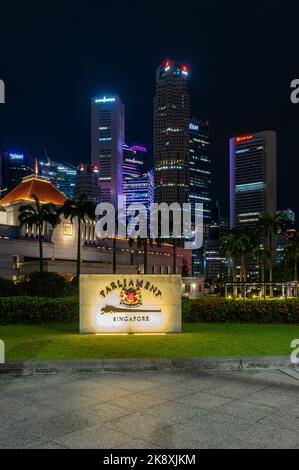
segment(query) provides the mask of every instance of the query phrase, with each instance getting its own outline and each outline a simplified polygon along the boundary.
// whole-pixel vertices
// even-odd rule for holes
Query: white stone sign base
[[[128,274],[102,275],[80,275],[80,333],[100,334],[135,333],[181,333],[181,275],[132,275]]]

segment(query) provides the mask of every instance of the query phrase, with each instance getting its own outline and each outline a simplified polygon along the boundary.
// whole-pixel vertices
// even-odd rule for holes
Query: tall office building
[[[75,198],[77,201],[81,195],[85,195],[90,202],[98,203],[100,194],[99,193],[99,169],[98,165],[92,165],[84,163],[80,163],[77,169],[76,185]]]
[[[123,147],[123,181],[125,181],[132,178],[139,177],[147,171],[148,164],[147,161],[148,152],[147,148],[141,145],[137,144],[130,146],[125,144]]]
[[[91,106],[91,160],[93,165],[99,165],[99,171],[100,198],[101,202],[110,202],[117,208],[118,196],[122,194],[123,168],[124,125],[124,107],[119,97],[115,96],[93,98]]]
[[[205,244],[208,237],[208,230],[211,219],[211,160],[210,151],[209,126],[207,120],[199,120],[192,118],[189,124],[189,202],[191,203],[192,219],[194,223],[195,203],[203,203],[203,240]],[[192,256],[193,276],[203,275],[205,262],[204,255],[204,247],[199,248],[201,249],[193,250]]]
[[[273,131],[264,131],[235,137],[230,139],[230,227],[240,228],[253,226],[257,223],[260,213],[265,211],[273,216],[276,214],[276,133]]]
[[[14,188],[21,183],[24,177],[33,174],[35,170],[35,160],[33,156],[27,155],[23,153],[11,152],[4,152],[0,157],[0,197],[3,197]]]
[[[188,93],[188,77],[189,71],[187,66],[175,62],[171,60],[165,60],[158,68],[156,72],[156,95],[154,99],[154,155],[155,177],[155,201],[158,203],[165,202],[169,204],[176,202],[182,203],[188,202],[189,180],[189,134],[190,112],[190,101]]]
[[[42,176],[50,180],[52,184],[56,186],[66,197],[70,199],[74,199],[75,195],[76,183],[77,170],[75,166],[71,164],[67,163],[62,163],[51,161],[43,162],[45,161],[40,161],[39,164],[41,176]]]
[[[135,203],[139,203],[144,204],[148,208],[154,201],[154,176],[153,169],[139,176],[135,177],[136,178],[131,178],[124,182],[123,193],[126,197],[127,206],[131,205]]]
[[[190,138],[189,155],[189,201],[192,205],[193,211],[196,203],[203,203],[203,224],[207,226],[211,223],[211,158],[210,151],[209,126],[207,121],[192,119],[189,125]]]

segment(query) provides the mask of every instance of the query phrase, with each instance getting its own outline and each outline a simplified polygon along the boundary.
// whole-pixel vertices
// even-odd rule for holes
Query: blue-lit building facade
[[[125,144],[123,147],[123,182],[133,178],[139,177],[146,172],[148,168],[148,164],[147,160],[148,156],[148,151],[146,147],[140,144],[136,144],[129,146]]]
[[[150,204],[154,203],[154,176],[153,169],[139,176],[124,181],[123,186],[123,195],[126,196],[126,202],[127,208],[129,205],[140,204],[144,204],[149,209]]]
[[[117,208],[118,196],[122,194],[123,172],[123,149],[125,142],[124,107],[121,101],[117,95],[111,96],[104,96],[93,98],[91,104],[91,164],[99,166],[99,179],[100,201],[112,203]]]
[[[68,163],[63,163],[48,161],[49,162],[39,161],[39,169],[41,176],[42,176],[50,180],[66,197],[70,199],[74,199],[75,195],[76,187],[76,181],[77,171],[76,167]]]
[[[193,221],[194,219],[194,209],[196,203],[203,203],[203,218],[204,242],[206,242],[208,235],[208,228],[211,222],[211,176],[212,172],[211,167],[210,142],[209,135],[209,125],[207,120],[199,120],[192,118],[189,124],[189,201],[191,204]],[[205,269],[204,246],[201,249],[193,251],[192,260],[193,258],[193,276],[199,276],[204,275]]]
[[[210,151],[209,128],[208,121],[192,119],[189,125],[189,201],[194,209],[196,203],[203,203],[203,222],[207,227],[211,221],[211,158]]]
[[[34,173],[35,169],[35,158],[27,154],[14,151],[9,152],[4,152],[0,157],[0,197],[3,197],[15,187],[22,182],[23,178],[30,175]]]

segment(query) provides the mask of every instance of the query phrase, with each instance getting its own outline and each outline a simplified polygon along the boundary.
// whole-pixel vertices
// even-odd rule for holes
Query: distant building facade
[[[80,163],[77,169],[75,199],[79,200],[81,195],[85,195],[90,202],[98,203],[100,198],[99,185],[99,165],[92,165],[84,163]]]
[[[149,210],[150,204],[154,203],[154,176],[153,169],[137,177],[131,178],[124,182],[123,191],[123,195],[126,196],[126,202],[127,206],[137,204],[144,204],[147,209]]]
[[[211,159],[210,150],[209,127],[208,122],[203,120],[191,119],[189,126],[190,137],[189,154],[189,201],[194,209],[196,203],[203,203],[203,223],[208,226],[211,221]]]
[[[26,154],[13,151],[14,152],[4,152],[0,157],[0,191],[1,189],[0,197],[3,197],[19,184],[21,183],[23,178],[35,172],[35,161],[34,157]]]
[[[220,208],[221,207],[217,206],[211,210],[211,222],[209,229],[208,238],[205,243],[204,248],[205,276],[208,279],[216,281],[223,281],[228,279],[229,275],[229,263],[221,248],[221,240],[229,232],[229,220],[221,215]]]
[[[276,158],[276,133],[273,131],[264,131],[235,137],[230,139],[230,228],[237,228],[250,227],[255,225],[259,219],[260,212],[266,212],[273,216],[276,214]]]
[[[147,162],[148,155],[148,151],[146,147],[140,144],[136,144],[129,146],[125,144],[123,147],[123,182],[124,182],[133,178],[139,177],[147,171],[148,167],[148,160]]]
[[[91,164],[99,166],[99,175],[100,197],[101,202],[110,202],[117,208],[118,196],[122,194],[123,170],[123,151],[125,134],[124,111],[124,107],[118,96],[105,96],[93,98],[91,104]]]
[[[74,199],[75,195],[76,183],[77,170],[75,166],[71,164],[67,163],[62,163],[51,161],[46,162],[40,161],[39,163],[40,173],[42,177],[46,178],[60,190],[66,197],[70,199]]]

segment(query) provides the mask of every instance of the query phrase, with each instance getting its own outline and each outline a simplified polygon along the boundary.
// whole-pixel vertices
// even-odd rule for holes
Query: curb
[[[99,373],[129,371],[189,371],[212,370],[232,370],[261,369],[267,368],[272,369],[296,367],[295,363],[290,363],[290,356],[250,356],[246,357],[228,356],[226,357],[199,357],[148,359],[108,359],[98,360],[36,361],[26,361],[8,362],[0,365],[0,375],[7,374],[29,375],[36,374],[79,373]]]

